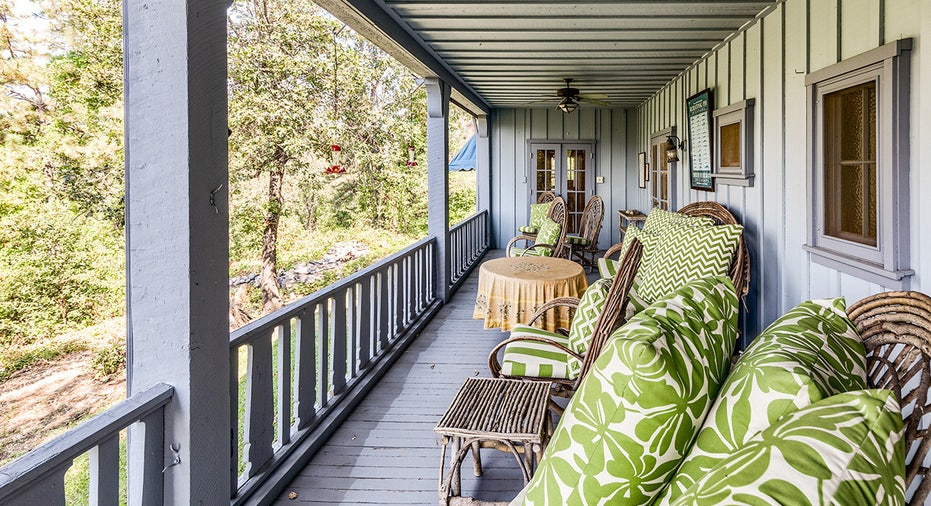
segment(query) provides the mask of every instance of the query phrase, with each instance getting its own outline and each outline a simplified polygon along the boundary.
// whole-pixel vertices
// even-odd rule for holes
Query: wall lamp
[[[668,136],[664,145],[664,149],[667,163],[679,162],[678,150],[685,150],[686,146],[685,141],[680,139],[674,135]]]

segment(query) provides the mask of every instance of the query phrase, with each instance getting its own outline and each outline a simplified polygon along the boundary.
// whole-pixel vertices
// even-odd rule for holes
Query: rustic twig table
[[[514,454],[522,473],[525,485],[529,482],[545,448],[552,430],[550,414],[547,408],[550,385],[544,382],[527,382],[509,379],[476,377],[467,379],[434,430],[442,437],[439,492],[441,504],[446,505],[450,499],[461,495],[461,483],[460,468],[466,454],[471,450],[475,477],[482,474],[480,448],[493,448]],[[448,473],[444,473],[447,445],[452,446],[451,465]]]

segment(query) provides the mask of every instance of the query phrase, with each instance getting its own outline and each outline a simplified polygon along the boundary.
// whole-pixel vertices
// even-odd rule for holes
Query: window
[[[658,207],[665,210],[675,210],[674,184],[676,163],[668,162],[665,153],[665,145],[667,137],[676,135],[676,128],[672,127],[652,134],[650,140],[649,168],[651,207]]]
[[[810,184],[809,189],[810,219],[807,249],[812,255],[812,261],[890,288],[906,288],[908,277],[914,273],[908,267],[908,168],[909,160],[908,127],[909,121],[908,76],[911,39],[903,39],[880,47],[808,75],[805,82],[809,90],[808,107],[811,139],[809,165]]]
[[[754,175],[752,166],[754,137],[753,132],[753,113],[754,99],[751,98],[714,111],[715,136],[713,134],[714,146],[714,172],[712,176],[717,184],[744,186],[753,186]]]

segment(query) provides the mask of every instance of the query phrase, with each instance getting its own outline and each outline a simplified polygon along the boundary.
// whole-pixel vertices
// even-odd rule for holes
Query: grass
[[[75,341],[67,341],[61,342],[49,341],[31,345],[17,350],[8,350],[0,356],[0,382],[4,381],[16,372],[40,361],[53,360],[72,353],[88,349],[88,344]]]
[[[84,506],[89,504],[89,488],[90,476],[89,453],[85,453],[75,459],[65,475],[65,486],[66,504],[70,506]],[[127,504],[127,480],[126,441],[125,430],[120,433],[119,446],[119,504],[122,506]]]

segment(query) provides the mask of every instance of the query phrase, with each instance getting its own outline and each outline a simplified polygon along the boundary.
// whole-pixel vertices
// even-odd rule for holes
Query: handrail
[[[489,250],[488,217],[488,210],[482,210],[472,215],[450,229],[449,235],[450,239],[449,245],[450,255],[450,282],[452,291],[455,291],[478,261]]]
[[[161,489],[161,469],[163,457],[163,410],[174,394],[173,387],[160,383],[119,403],[53,440],[40,446],[0,469],[0,504],[28,504],[40,498],[41,504],[64,504],[64,474],[75,458],[89,451],[106,446],[107,458],[95,459],[99,461],[119,462],[118,451],[119,432],[137,422],[154,425],[157,430],[152,431],[155,438],[145,437],[145,450],[139,454],[145,456],[145,469],[157,468],[157,489]],[[118,490],[119,472],[111,466],[107,471],[91,469],[91,477],[97,475],[106,490]],[[145,479],[147,488],[156,484]],[[99,492],[100,488],[92,484],[91,489]],[[154,474],[147,473],[146,478],[155,478]],[[60,495],[61,502],[56,501],[56,495]],[[90,503],[107,503],[102,500]]]
[[[373,363],[382,359],[397,340],[416,325],[436,303],[436,239],[431,236],[383,260],[233,332],[230,337],[230,414],[233,431],[231,437],[231,495],[234,504],[244,502],[262,483],[326,417],[371,368]],[[240,363],[240,350],[245,350],[246,362],[244,368]]]

